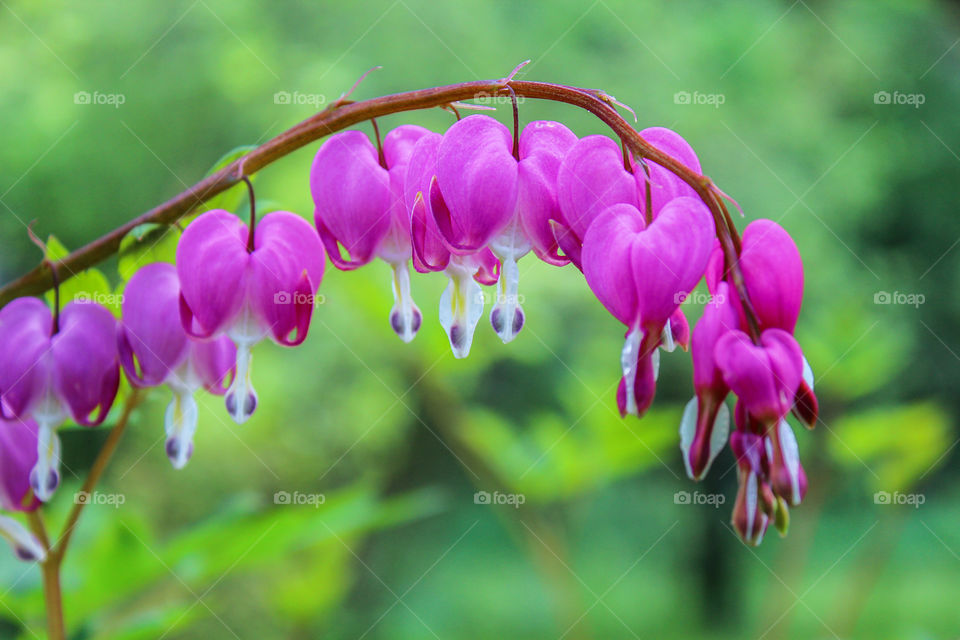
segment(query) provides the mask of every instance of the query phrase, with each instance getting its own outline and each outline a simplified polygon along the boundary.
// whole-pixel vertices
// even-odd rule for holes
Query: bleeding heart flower
[[[29,477],[38,457],[37,434],[37,424],[31,420],[15,419],[9,420],[0,420],[0,509],[7,511],[33,511],[40,505],[40,501],[32,494]],[[19,522],[6,514],[0,514],[0,537],[7,539],[18,558],[27,561],[44,561],[46,554],[43,545]]]
[[[584,273],[588,284],[603,305],[628,328],[621,359],[623,377],[618,395],[618,402],[622,414],[642,415],[652,402],[655,389],[657,349],[663,338],[665,326],[702,276],[713,243],[714,229],[711,217],[705,205],[698,199],[682,197],[669,202],[648,227],[640,211],[632,205],[618,204],[609,207],[594,220],[584,239],[582,256]]]
[[[751,222],[744,230],[741,255],[738,262],[743,275],[743,282],[760,330],[776,328],[793,334],[799,315],[803,297],[804,277],[802,261],[797,247],[790,235],[778,224],[770,220],[761,219]],[[803,381],[794,399],[795,414],[807,427],[813,427],[817,421],[818,402],[813,391],[813,373],[804,357],[803,362]],[[722,252],[718,246],[711,257],[706,276],[709,289],[713,292],[723,277],[724,264]],[[746,328],[746,318],[738,297],[732,300],[739,316],[741,327]]]
[[[671,200],[677,197],[697,197],[692,188],[667,169],[651,161],[642,164],[629,157],[625,158],[620,145],[605,136],[595,135],[582,138],[569,150],[560,167],[557,183],[558,201],[563,217],[554,223],[554,232],[560,247],[576,266],[580,266],[580,245],[594,219],[609,206],[621,203],[630,205],[647,215],[647,187],[649,186],[650,218],[654,219]],[[649,143],[673,157],[697,173],[701,171],[699,160],[688,143],[677,133],[661,127],[644,129],[640,134]]]
[[[384,140],[382,164],[376,149],[364,133],[357,131],[346,131],[330,137],[319,150],[311,168],[311,190],[315,204],[315,220],[320,236],[333,263],[342,270],[351,270],[368,263],[377,255],[389,264],[393,272],[394,305],[390,315],[391,325],[404,342],[412,341],[420,326],[423,317],[411,298],[409,266],[411,253],[409,209],[405,206],[403,190],[408,161],[416,142],[430,132],[424,128],[412,125],[403,125],[389,132]],[[341,256],[341,244],[351,256],[346,259]]]
[[[189,225],[182,235],[177,248],[177,272],[180,283],[180,317],[183,328],[192,338],[207,339],[226,334],[236,345],[236,371],[225,399],[227,410],[237,423],[245,422],[256,408],[257,399],[250,377],[251,347],[269,334],[277,344],[295,347],[306,338],[314,305],[315,295],[323,276],[325,256],[323,246],[313,228],[304,220],[293,213],[277,211],[268,214],[256,225],[252,246],[248,250],[248,227],[238,217],[224,210],[211,210],[202,214]]]
[[[730,413],[724,401],[730,390],[714,357],[715,345],[722,335],[739,327],[736,312],[730,300],[730,287],[724,282],[718,285],[716,292],[705,306],[704,312],[693,333],[691,349],[695,395],[686,406],[681,420],[680,433],[684,464],[690,479],[699,480],[707,473],[713,461],[726,443],[730,427]]]
[[[116,321],[108,310],[96,303],[76,301],[68,303],[59,314],[57,324],[47,306],[37,298],[17,298],[0,311],[0,414],[7,419],[36,420],[38,459],[30,475],[30,482],[36,496],[43,501],[49,500],[59,483],[60,440],[54,430],[69,417],[82,426],[97,426],[106,418],[115,398],[119,382],[116,342]]]
[[[796,340],[788,333],[780,329],[768,329],[761,334],[759,345],[753,343],[747,334],[739,330],[726,332],[717,340],[714,350],[714,360],[727,384],[741,400],[749,414],[767,426],[775,425],[790,411],[796,391],[802,379],[802,355]]]
[[[477,283],[489,285],[498,281],[499,263],[491,251],[485,248],[475,252],[455,253],[451,252],[432,212],[433,206],[446,209],[437,179],[439,151],[443,136],[431,133],[424,136],[415,144],[410,156],[404,187],[405,203],[410,209],[414,268],[420,272],[442,271],[451,279],[441,298],[439,308],[440,321],[447,334],[455,357],[462,358],[469,354],[475,329],[483,310],[483,293]]]
[[[192,455],[194,434],[197,426],[198,407],[193,394],[202,387],[217,395],[225,393],[227,380],[234,371],[237,350],[226,335],[207,341],[200,341],[189,337],[181,326],[179,312],[180,286],[175,266],[165,263],[152,263],[138,270],[125,286],[121,323],[118,333],[118,349],[121,363],[131,383],[142,388],[166,384],[173,394],[165,414],[166,452],[174,468],[181,469]]]

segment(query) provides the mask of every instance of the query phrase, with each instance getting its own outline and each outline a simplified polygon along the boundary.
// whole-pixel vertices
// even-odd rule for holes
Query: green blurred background
[[[956,429],[960,304],[953,294],[960,264],[957,188],[960,164],[960,24],[955,6],[940,2],[651,2],[647,1],[431,3],[419,0],[302,3],[207,0],[141,3],[0,1],[0,280],[7,282],[40,261],[24,223],[74,249],[194,183],[230,148],[263,142],[337,98],[367,69],[380,64],[353,95],[359,98],[479,78],[499,78],[530,57],[520,77],[602,89],[636,109],[640,126],[671,126],[694,144],[706,173],[742,204],[747,219],[771,217],[793,234],[804,257],[808,286],[797,334],[815,371],[822,423],[798,437],[811,488],[785,540],[771,532],[757,551],[742,546],[728,525],[737,482],[725,451],[702,486],[686,480],[676,444],[680,410],[691,394],[689,358],[677,352],[664,358],[656,408],[641,421],[617,417],[614,394],[623,329],[593,298],[577,271],[521,261],[527,325],[514,343],[504,347],[483,319],[469,359],[455,362],[435,315],[444,277],[417,276],[412,286],[425,323],[412,345],[401,344],[388,326],[390,271],[379,262],[351,274],[329,268],[308,340],[295,351],[264,343],[257,348],[253,373],[261,407],[242,428],[229,421],[219,398],[203,397],[195,456],[184,471],[172,471],[163,451],[162,413],[168,394],[158,389],[136,414],[100,489],[124,497],[122,506],[88,506],[65,565],[66,615],[75,638],[819,638],[954,638],[960,635],[960,536]],[[0,637],[44,637],[39,569],[0,553]],[[257,199],[312,218],[307,173],[316,143],[261,171]],[[55,530],[107,430],[64,430],[66,480],[47,516]],[[605,132],[593,116],[564,105],[526,101],[520,119],[560,119],[581,135]],[[384,118],[381,128],[412,121],[442,131],[451,114],[436,110]],[[475,504],[478,490],[523,494],[522,507]],[[325,496],[320,506],[275,504],[275,492]],[[76,104],[76,92],[121,96],[124,104]],[[877,504],[876,491],[898,496],[922,496],[922,505]],[[120,282],[115,259],[100,266],[112,286]],[[288,92],[298,104],[277,104],[275,93]],[[722,494],[725,505],[683,504],[698,502]]]

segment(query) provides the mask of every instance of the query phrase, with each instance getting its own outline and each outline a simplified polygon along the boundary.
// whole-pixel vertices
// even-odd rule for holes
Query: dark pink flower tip
[[[139,269],[129,281],[124,290],[121,324],[118,333],[118,346],[121,364],[132,383],[138,386],[155,386],[164,382],[173,370],[183,362],[188,350],[188,338],[180,323],[179,312],[180,287],[175,268],[171,263],[151,263]]]
[[[438,150],[443,137],[438,134],[428,133],[421,137],[414,146],[408,161],[403,191],[404,195],[404,204],[411,216],[411,240],[413,247],[413,267],[419,272],[443,271],[450,261],[450,252],[445,243],[430,208],[431,199],[442,199],[436,179]]]
[[[392,200],[389,174],[386,168],[380,166],[376,149],[365,134],[359,131],[346,131],[331,136],[323,145],[317,154],[311,167],[310,182],[315,208],[315,223],[332,262],[340,269],[353,269],[369,262],[390,229],[392,221],[390,212]],[[340,245],[348,252],[349,258],[343,258],[340,253]]]
[[[445,133],[438,149],[437,178],[446,208],[441,210],[431,207],[439,228],[450,249],[459,253],[469,253],[482,249],[511,219],[516,208],[518,175],[517,161],[512,154],[512,136],[507,128],[492,118],[481,115],[473,115],[457,122]]]
[[[813,429],[818,421],[819,407],[818,401],[813,389],[806,380],[802,380],[797,390],[794,402],[793,414],[807,429]]]
[[[716,457],[726,444],[729,433],[730,423],[729,410],[724,402],[725,393],[721,395],[709,391],[699,394],[688,402],[682,416],[680,430],[681,441],[680,445],[687,474],[693,480],[700,480],[705,476]]]
[[[29,475],[38,458],[37,441],[37,424],[31,419],[23,419],[16,418],[9,420],[0,420],[0,509],[7,511],[33,511],[40,505],[40,501],[30,493]]]
[[[790,334],[780,329],[767,329],[761,336],[760,345],[755,345],[743,331],[729,331],[718,339],[714,352],[715,362],[722,372],[725,381],[741,400],[748,412],[766,425],[776,424],[792,407],[796,391],[802,379],[803,360],[799,346]]]
[[[679,346],[684,352],[689,349],[691,337],[689,323],[682,309],[678,308],[672,313],[666,326],[669,331],[669,335],[665,330],[665,340],[668,335],[673,345],[661,345],[666,351],[672,351],[674,346]]]
[[[732,522],[734,528],[743,542],[751,546],[756,546],[760,544],[772,518],[775,499],[768,485],[761,480],[755,473],[741,468],[737,498],[733,509]]]
[[[642,212],[644,206],[633,174],[624,167],[622,151],[618,144],[606,136],[594,135],[579,139],[569,150],[562,162],[558,172],[557,185],[558,203],[562,213],[564,226],[570,228],[578,238],[584,238],[593,220],[605,210],[615,204],[627,204]]]
[[[562,124],[550,121],[533,121],[525,127],[520,138],[520,154],[517,208],[522,231],[537,256],[546,262],[558,266],[568,263],[569,259],[558,254],[559,247],[550,224],[550,220],[561,220],[562,216],[557,196],[557,182],[560,166],[568,151],[577,141],[575,134]]]
[[[694,189],[672,172],[655,162],[647,160],[651,190],[651,200],[653,216],[657,216],[664,206],[671,200],[678,197],[698,197]],[[678,133],[664,127],[651,127],[641,131],[640,135],[649,143],[661,151],[679,161],[685,166],[698,174],[702,172],[700,163],[693,149]],[[634,168],[641,194],[645,194],[646,173],[640,165]]]

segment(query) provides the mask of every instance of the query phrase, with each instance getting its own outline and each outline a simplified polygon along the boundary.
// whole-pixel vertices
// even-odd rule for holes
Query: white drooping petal
[[[692,480],[699,480],[694,475],[690,462],[690,451],[696,432],[696,426],[698,414],[698,407],[697,398],[693,397],[686,405],[681,420],[679,432],[681,441],[680,445],[687,474]],[[727,443],[730,425],[730,413],[726,403],[721,403],[716,414],[710,439],[708,460],[700,477],[706,476],[713,462]]]
[[[660,348],[667,352],[673,352],[676,347],[676,343],[673,338],[671,326],[669,320],[664,326],[662,333],[662,336]]]
[[[513,340],[519,332],[523,326],[525,318],[518,291],[519,271],[517,262],[512,255],[499,256],[502,263],[501,274],[497,282],[497,299],[490,316],[491,323],[498,335],[505,344]]]
[[[406,343],[412,341],[421,326],[422,320],[421,312],[412,299],[410,283],[409,261],[389,263],[393,273],[392,286],[394,298],[394,304],[390,313],[390,324],[399,337]]]
[[[814,377],[811,366],[805,356],[803,356],[803,360],[802,377],[805,382],[812,392],[814,388]]]
[[[454,256],[445,272],[451,280],[440,298],[439,311],[439,319],[448,336],[454,356],[458,358],[464,358],[469,354],[475,329],[483,312],[484,299],[482,290],[472,277],[477,267],[472,267],[471,257],[462,258]]]
[[[786,420],[781,419],[778,426],[778,435],[781,452],[785,466],[790,478],[791,488],[790,504],[793,506],[799,505],[802,499],[800,484],[800,462],[798,444],[792,429]]]
[[[53,422],[43,419],[44,415],[36,416],[38,441],[37,440],[38,459],[29,476],[29,482],[35,496],[43,502],[49,501],[60,482],[59,468],[61,451],[60,439],[54,428],[60,422]]]
[[[173,395],[165,413],[165,429],[167,437],[165,448],[168,456],[174,468],[179,469],[183,468],[193,453],[193,437],[196,430],[198,419],[198,408],[192,390],[173,388]]]
[[[228,412],[237,424],[243,424],[252,414],[255,410],[257,405],[257,396],[251,381],[252,347],[264,337],[267,331],[255,318],[248,306],[239,314],[238,319],[228,332],[228,336],[236,344],[236,367],[234,379],[225,395],[225,402]]]
[[[681,451],[684,464],[688,477],[695,480],[690,461],[690,449],[692,445],[696,430],[697,414],[697,398],[693,397],[685,406],[681,419],[679,430]]]
[[[237,424],[243,424],[255,411],[257,403],[257,396],[252,384],[251,375],[251,368],[252,358],[251,345],[245,341],[236,342],[236,370],[234,378],[225,395],[225,404],[229,414]]]
[[[627,388],[625,408],[626,414],[639,415],[635,395],[632,391],[635,387],[642,330],[638,328],[634,328],[627,334],[621,354],[621,366],[625,388]],[[654,377],[658,376],[659,362],[658,356],[654,362]]]
[[[659,378],[661,358],[659,351],[655,349],[651,355],[651,364],[653,371],[654,382],[655,380],[656,382]]]
[[[761,543],[765,531],[763,526],[761,526],[756,538],[752,538],[756,516],[759,514],[761,518],[766,518],[765,514],[758,512],[758,503],[759,499],[758,490],[758,481],[755,473],[749,472],[747,479],[747,485],[745,490],[747,523],[746,534],[751,543],[756,546]]]
[[[19,559],[26,561],[43,562],[46,557],[46,552],[39,540],[18,521],[9,516],[0,515],[0,537],[6,539]]]

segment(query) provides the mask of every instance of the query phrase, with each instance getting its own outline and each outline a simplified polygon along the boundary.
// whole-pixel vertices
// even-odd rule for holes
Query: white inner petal
[[[811,366],[805,356],[803,356],[803,363],[802,376],[808,387],[813,391],[814,385],[814,377]]]
[[[445,272],[451,280],[440,298],[439,311],[439,319],[448,336],[454,356],[458,358],[464,358],[469,354],[475,329],[483,311],[484,302],[482,289],[471,277],[477,271],[470,257],[453,256]]]
[[[59,468],[61,449],[60,439],[54,428],[62,422],[62,417],[55,422],[49,421],[49,415],[41,414],[34,414],[34,418],[37,423],[37,443],[38,459],[30,474],[30,485],[36,497],[43,502],[50,500],[59,483]]]
[[[665,351],[672,352],[676,349],[676,344],[673,337],[670,322],[668,321],[664,326],[662,334],[662,338],[660,347]]]
[[[225,400],[228,411],[233,419],[238,424],[243,424],[252,414],[256,406],[257,398],[251,381],[252,345],[249,341],[239,341],[235,339],[236,347],[236,372],[233,380],[225,395]]]
[[[392,286],[394,298],[394,304],[391,310],[391,324],[399,337],[406,343],[412,341],[418,331],[421,321],[420,311],[412,299],[410,283],[409,261],[389,263],[393,273]]]
[[[6,515],[0,515],[0,536],[7,540],[18,557],[23,560],[41,562],[46,559],[46,553],[41,543],[18,521]]]
[[[688,477],[695,480],[692,468],[690,462],[690,449],[692,445],[695,434],[697,418],[697,398],[693,397],[685,406],[682,416],[679,429],[680,441],[680,446],[684,464]]]
[[[166,450],[174,469],[180,469],[184,467],[192,454],[193,440],[197,425],[198,417],[198,407],[192,391],[172,389],[173,393],[171,401],[167,407],[165,414],[165,429],[167,437]]]
[[[498,256],[502,264],[500,277],[497,282],[497,300],[491,312],[491,321],[498,335],[505,344],[513,340],[516,336],[523,324],[523,312],[518,292],[519,280],[519,271],[517,261],[512,253]]]
[[[638,415],[638,410],[635,397],[635,385],[642,332],[639,328],[634,328],[627,334],[621,354],[621,366],[625,387],[626,405],[625,409],[627,414]],[[655,366],[655,378],[659,367]],[[658,365],[658,358],[656,364]]]
[[[802,497],[800,491],[800,482],[799,471],[800,463],[798,445],[792,429],[789,425],[786,420],[781,419],[778,428],[778,434],[780,447],[782,456],[791,481],[791,505],[796,506],[800,504]]]

